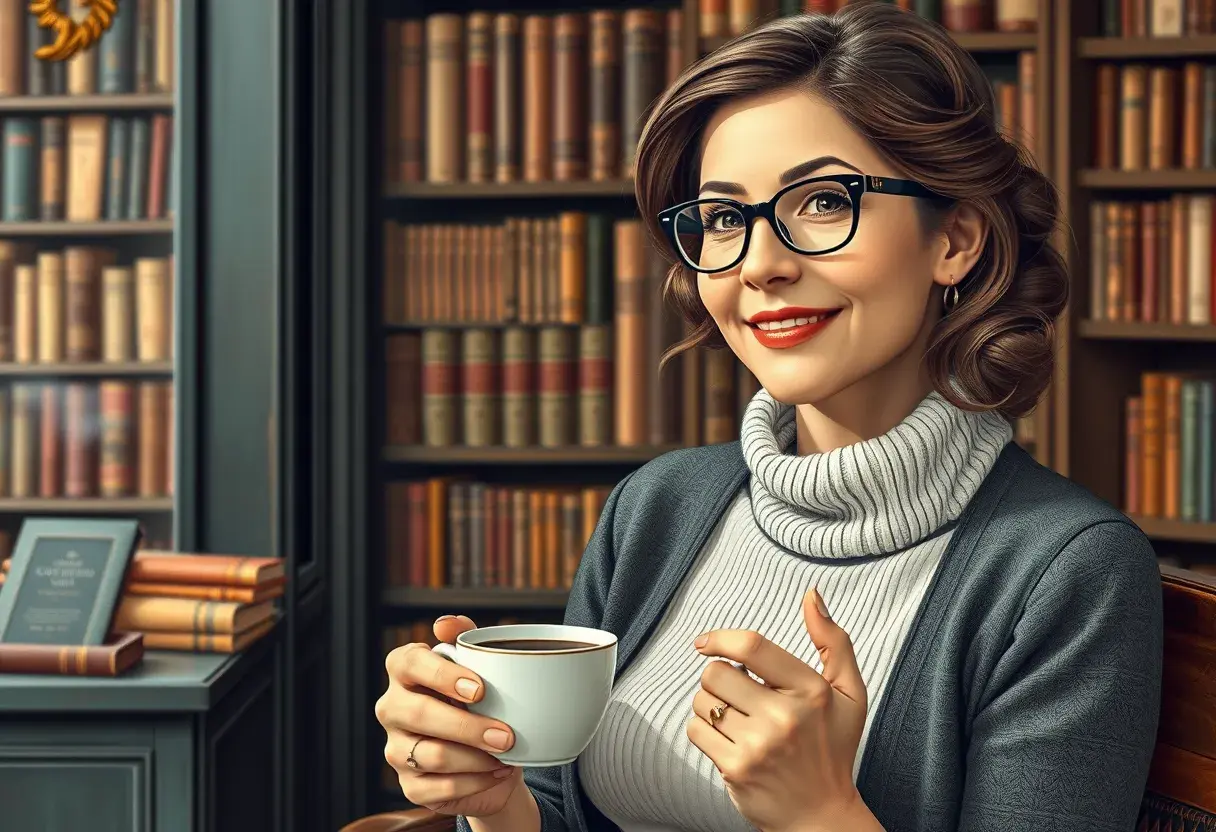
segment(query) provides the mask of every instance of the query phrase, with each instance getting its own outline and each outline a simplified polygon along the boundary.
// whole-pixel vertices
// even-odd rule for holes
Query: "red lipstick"
[[[791,348],[807,341],[825,328],[841,310],[837,308],[833,309],[800,307],[785,307],[780,309],[760,312],[748,319],[747,324],[759,343],[763,346],[775,349]],[[763,323],[768,328],[760,328]]]

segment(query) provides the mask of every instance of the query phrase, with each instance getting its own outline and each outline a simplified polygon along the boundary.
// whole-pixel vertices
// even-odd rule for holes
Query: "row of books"
[[[999,127],[1008,138],[1020,144],[1033,155],[1035,151],[1038,134],[1037,104],[1038,100],[1037,89],[1037,54],[1033,52],[1019,52],[1016,64],[1016,80],[1006,80],[994,69],[988,70],[995,97],[997,122]]]
[[[553,15],[514,13],[433,14],[422,20],[389,21],[386,31],[386,179],[399,182],[490,182],[615,179],[629,171],[646,109],[683,67],[681,12],[646,8],[602,9]]]
[[[38,250],[12,241],[0,240],[0,361],[27,364],[54,364],[62,362],[160,362],[173,357],[173,325],[174,257],[138,257],[130,265],[118,265],[118,251],[109,247],[85,246]]]
[[[569,589],[582,554],[593,532],[612,486],[527,486],[497,485],[449,476],[417,481],[388,483],[386,494],[386,578],[389,586],[543,589]]]
[[[1010,32],[1034,32],[1038,27],[1038,0],[893,0],[896,6],[943,24],[946,28],[959,33],[971,33],[995,30]],[[830,13],[843,9],[851,0],[782,0],[781,9],[786,15],[800,11]],[[728,0],[700,0],[701,16],[709,9],[711,14],[721,14],[728,4]],[[744,0],[743,5],[759,5],[760,0]],[[731,9],[737,4],[737,0],[729,0]],[[720,24],[710,23],[715,28],[720,28]],[[705,34],[705,23],[701,31]]]
[[[713,443],[735,440],[742,410],[760,387],[755,378],[728,350],[692,350],[676,357],[659,373],[655,334],[639,328],[586,325],[578,327],[440,329],[397,335],[387,338],[386,375],[386,441],[391,445],[423,445],[431,447],[627,447]]]
[[[1100,0],[1100,33],[1106,37],[1174,37],[1216,33],[1216,5],[1209,0]]]
[[[449,224],[399,225],[390,221],[385,228],[384,307],[385,323],[605,323],[613,319],[613,294],[626,301],[634,286],[650,280],[661,281],[669,265],[647,241],[639,220],[615,220],[607,214],[571,211],[552,216],[511,217],[500,223],[483,225]]]
[[[37,95],[75,95],[169,92],[174,90],[175,33],[174,0],[123,0],[106,33],[93,48],[79,52],[67,61],[49,61],[36,56],[37,49],[55,42],[56,31],[39,26],[40,15],[30,12],[28,0],[0,0],[0,96]]]
[[[175,171],[171,161],[173,120],[171,115],[121,116],[88,113],[37,117],[14,116],[3,119],[3,152],[0,156],[0,220],[14,222],[66,220],[76,222],[161,219],[171,215]]]
[[[7,388],[0,387],[0,496],[20,498],[41,497],[161,497],[173,494],[173,390],[171,382],[106,380],[101,382],[13,383]]]
[[[1167,199],[1150,201],[1093,201],[1090,206],[1090,318],[1096,320],[1182,324],[1207,324],[1216,320],[1213,261],[1213,250],[1216,246],[1213,219],[1216,196],[1209,194],[1176,194]]]
[[[1189,61],[1178,68],[1174,66],[1151,66],[1141,63],[1119,65],[1102,63],[1097,70],[1094,132],[1094,166],[1099,169],[1120,170],[1210,169],[1216,166],[1216,64]]]
[[[141,550],[134,554],[111,626],[113,632],[142,632],[144,648],[191,652],[230,653],[243,651],[271,630],[280,616],[274,600],[282,596],[287,578],[280,558],[260,558]],[[0,564],[0,587],[11,563],[7,556]]]
[[[1213,442],[1216,429],[1216,386],[1209,374],[1148,372],[1141,375],[1140,392],[1126,400],[1125,419],[1125,509],[1128,513],[1174,520],[1212,522],[1216,514],[1213,498]]]

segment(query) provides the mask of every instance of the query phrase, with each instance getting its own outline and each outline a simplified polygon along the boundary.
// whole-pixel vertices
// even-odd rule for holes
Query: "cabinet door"
[[[180,721],[95,723],[79,721],[46,720],[8,715],[0,724],[0,805],[5,829],[47,832],[155,832],[159,830],[192,830],[192,786],[194,774],[189,717]]]

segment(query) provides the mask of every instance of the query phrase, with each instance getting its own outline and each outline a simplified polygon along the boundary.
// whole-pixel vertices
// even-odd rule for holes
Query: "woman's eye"
[[[813,214],[832,214],[848,208],[849,204],[847,198],[840,194],[829,191],[824,191],[813,195],[806,201],[806,210]]]

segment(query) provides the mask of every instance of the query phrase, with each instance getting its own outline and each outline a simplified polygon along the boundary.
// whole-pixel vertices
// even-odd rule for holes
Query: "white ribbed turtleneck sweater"
[[[855,779],[872,719],[906,635],[952,533],[953,525],[1012,436],[1010,424],[999,415],[966,413],[933,392],[906,419],[885,435],[826,453],[796,456],[794,409],[776,402],[763,389],[753,398],[742,420],[742,450],[751,473],[749,489],[742,490],[718,523],[650,639],[616,683],[605,718],[577,765],[582,786],[593,803],[625,832],[751,832],[753,828],[734,807],[712,762],[686,738],[685,727],[702,670],[711,659],[698,654],[692,644],[698,634],[716,628],[754,629],[820,671],[823,666],[802,622],[801,599],[809,588],[817,585],[835,620],[850,634],[870,699],[866,728],[853,766]]]

